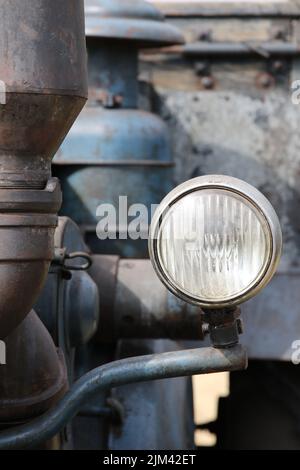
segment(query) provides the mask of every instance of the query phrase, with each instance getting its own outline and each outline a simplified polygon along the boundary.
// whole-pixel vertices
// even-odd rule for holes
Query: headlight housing
[[[229,176],[210,175],[192,179],[182,184],[169,193],[157,209],[152,220],[149,237],[149,252],[154,267],[161,280],[172,292],[186,301],[207,308],[221,308],[240,304],[257,294],[270,280],[276,270],[280,258],[282,243],[281,229],[277,215],[268,200],[255,188],[243,181]]]

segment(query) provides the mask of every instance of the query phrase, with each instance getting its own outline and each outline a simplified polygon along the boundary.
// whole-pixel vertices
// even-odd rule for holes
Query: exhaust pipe
[[[0,339],[5,339],[30,311],[43,287],[54,251],[54,231],[57,224],[57,213],[61,204],[61,193],[58,180],[51,178],[51,163],[53,157],[85,103],[87,98],[86,61],[83,0],[15,0],[11,2],[0,0],[0,79],[5,91],[5,103],[0,105],[0,283],[2,291],[0,295]]]
[[[5,340],[6,347],[7,365],[0,366],[0,425],[1,429],[28,422],[32,419],[44,413],[64,395],[68,388],[67,374],[63,354],[55,346],[49,333],[35,313],[31,311],[17,328]]]

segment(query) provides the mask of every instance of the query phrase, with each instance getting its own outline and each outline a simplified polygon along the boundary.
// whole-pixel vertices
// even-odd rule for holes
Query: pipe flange
[[[59,180],[56,178],[50,178],[47,183],[45,188],[41,190],[31,189],[0,189],[0,214],[4,212],[39,213],[43,213],[56,214],[60,209],[62,201],[62,195]]]

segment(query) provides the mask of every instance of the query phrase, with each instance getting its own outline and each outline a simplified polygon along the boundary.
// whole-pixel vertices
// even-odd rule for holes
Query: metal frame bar
[[[259,56],[263,58],[268,58],[271,56],[294,57],[300,55],[300,49],[298,45],[294,43],[277,41],[271,42],[264,42],[256,44],[254,43],[230,43],[218,42],[201,41],[192,43],[182,47],[182,50],[185,55],[194,56],[217,57],[240,56]]]
[[[29,423],[0,433],[0,450],[18,449],[35,447],[57,435],[64,426],[82,409],[84,405],[100,391],[128,384],[159,379],[225,371],[233,371],[247,368],[247,354],[242,346],[238,345],[227,349],[203,348],[187,350],[129,358],[113,362],[97,368],[89,372],[77,381],[67,393],[53,408],[43,415]]]
[[[276,1],[264,2],[259,2],[255,3],[251,2],[247,2],[229,1],[225,3],[216,1],[214,2],[190,2],[187,0],[186,2],[180,1],[165,2],[162,0],[151,0],[151,2],[163,12],[166,17],[176,17],[174,18],[187,17],[214,18],[222,17],[226,18],[231,17],[241,17],[254,18],[259,17],[300,18],[300,8],[299,1],[280,2]]]

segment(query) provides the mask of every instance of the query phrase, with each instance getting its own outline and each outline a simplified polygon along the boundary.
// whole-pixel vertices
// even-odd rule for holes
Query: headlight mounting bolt
[[[243,331],[242,322],[240,318],[240,307],[229,307],[231,308],[215,309],[209,309],[203,310],[204,314],[203,313],[204,324],[208,325],[208,331],[213,347],[218,348],[226,348],[234,346],[239,343],[239,336]]]

